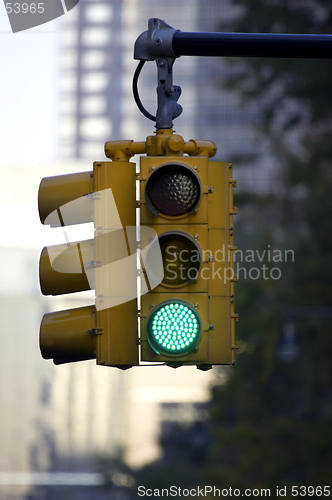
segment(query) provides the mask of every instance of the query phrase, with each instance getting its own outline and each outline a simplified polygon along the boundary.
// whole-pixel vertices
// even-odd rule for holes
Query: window
[[[85,11],[85,19],[92,23],[99,23],[108,22],[112,20],[113,15],[113,11],[112,6],[104,3],[97,3],[93,4],[87,4]]]
[[[98,72],[90,74],[89,73],[84,75],[81,80],[81,90],[84,92],[100,92],[104,91],[107,86],[109,79],[109,75],[104,72]]]
[[[101,96],[93,96],[89,97],[86,97],[82,99],[81,109],[82,113],[89,114],[94,114],[101,113],[105,112],[107,105],[107,99]]]
[[[94,46],[104,46],[109,44],[110,38],[111,33],[109,29],[97,28],[87,28],[82,31],[82,36],[81,40],[83,45]]]
[[[111,121],[107,118],[99,117],[97,118],[87,118],[82,120],[80,126],[80,132],[83,137],[93,139],[106,139],[111,133]],[[100,152],[103,153],[103,151]]]
[[[88,50],[84,52],[83,51],[82,60],[82,67],[85,69],[95,69],[100,68],[106,65],[107,58],[107,54],[106,51],[102,50]]]

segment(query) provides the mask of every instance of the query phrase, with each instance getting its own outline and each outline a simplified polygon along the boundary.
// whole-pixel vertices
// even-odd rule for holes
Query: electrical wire
[[[156,117],[150,114],[144,107],[140,99],[138,91],[138,79],[142,69],[146,61],[141,59],[138,65],[134,74],[132,88],[133,86],[133,93],[135,101],[139,109],[142,113],[144,116],[153,121],[156,121]]]

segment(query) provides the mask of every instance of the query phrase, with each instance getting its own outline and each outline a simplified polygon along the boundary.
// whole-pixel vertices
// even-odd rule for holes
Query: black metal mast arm
[[[172,45],[172,50],[177,57],[184,56],[216,56],[249,57],[292,58],[332,59],[332,35],[319,35],[269,34],[225,33],[206,33],[184,32],[179,31],[173,34]]]
[[[180,87],[173,85],[173,79],[172,70],[175,59],[181,56],[213,56],[218,57],[227,56],[238,57],[299,58],[332,59],[332,35],[308,35],[274,34],[217,33],[206,33],[182,32],[173,28],[160,19],[152,18],[148,22],[148,30],[142,33],[136,40],[134,50],[134,59],[140,60],[133,82],[134,97],[139,108],[145,116],[156,121],[156,129],[173,128],[172,120],[181,114],[182,108],[177,102],[181,93]],[[145,61],[156,61],[158,74],[158,85],[157,89],[158,103],[156,117],[152,116],[144,108],[139,98],[137,82],[139,73]]]
[[[142,60],[154,60],[158,57],[206,56],[261,57],[308,58],[323,59],[332,59],[332,35],[325,35],[305,34],[301,35],[287,34],[262,34],[182,32],[171,27],[163,21],[154,18],[149,20],[148,29],[139,36],[135,43],[134,58]]]

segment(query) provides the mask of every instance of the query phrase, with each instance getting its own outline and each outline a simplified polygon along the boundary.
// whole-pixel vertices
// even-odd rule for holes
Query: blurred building
[[[184,0],[180,2],[173,0],[163,3],[152,0],[80,0],[79,5],[64,17],[60,59],[61,71],[60,113],[61,123],[60,150],[63,157],[96,160],[104,157],[103,147],[107,140],[131,139],[141,141],[154,132],[154,123],[145,118],[136,107],[132,94],[132,79],[137,63],[133,58],[134,43],[139,34],[148,29],[148,18],[159,17],[172,26],[183,31],[218,31],[220,22],[231,18],[238,12],[230,0]],[[250,157],[258,146],[258,139],[253,125],[259,118],[259,110],[246,107],[236,100],[233,93],[221,89],[221,82],[232,70],[221,58],[181,57],[174,63],[174,83],[182,88],[181,104],[184,112],[174,123],[174,129],[187,140],[192,138],[213,140],[218,146],[217,160],[231,161]],[[244,164],[235,164],[240,188],[258,192],[275,189],[274,161],[266,159],[264,165],[252,164],[247,160]],[[145,65],[139,80],[139,91],[143,104],[153,116],[156,110],[156,95],[157,73],[155,63],[151,62]]]
[[[60,58],[61,71],[60,104],[61,125],[60,130],[60,150],[63,156],[69,158],[87,158],[94,159],[103,157],[103,146],[106,141],[122,138],[141,140],[154,132],[154,124],[141,115],[133,101],[131,82],[137,62],[133,60],[134,42],[139,34],[146,30],[149,17],[162,16],[171,24],[177,23],[179,18],[184,19],[187,29],[195,30],[196,12],[195,2],[188,0],[180,3],[173,1],[157,8],[154,1],[118,0],[81,0],[78,6],[65,16],[63,28]],[[195,85],[194,76],[195,61],[189,59],[175,69],[175,74],[181,78],[185,92],[181,102],[186,111],[185,130],[180,132],[194,134],[194,128],[187,123],[193,124],[195,96],[194,89]],[[151,62],[144,71],[140,82],[140,91],[145,105],[155,115],[156,101],[155,83],[157,79],[155,64]]]

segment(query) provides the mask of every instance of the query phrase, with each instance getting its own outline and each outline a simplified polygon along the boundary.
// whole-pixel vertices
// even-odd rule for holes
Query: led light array
[[[179,302],[171,302],[162,306],[150,317],[149,340],[151,345],[156,352],[162,351],[171,355],[184,353],[194,349],[198,341],[200,334],[200,321],[198,315],[186,305]]]

